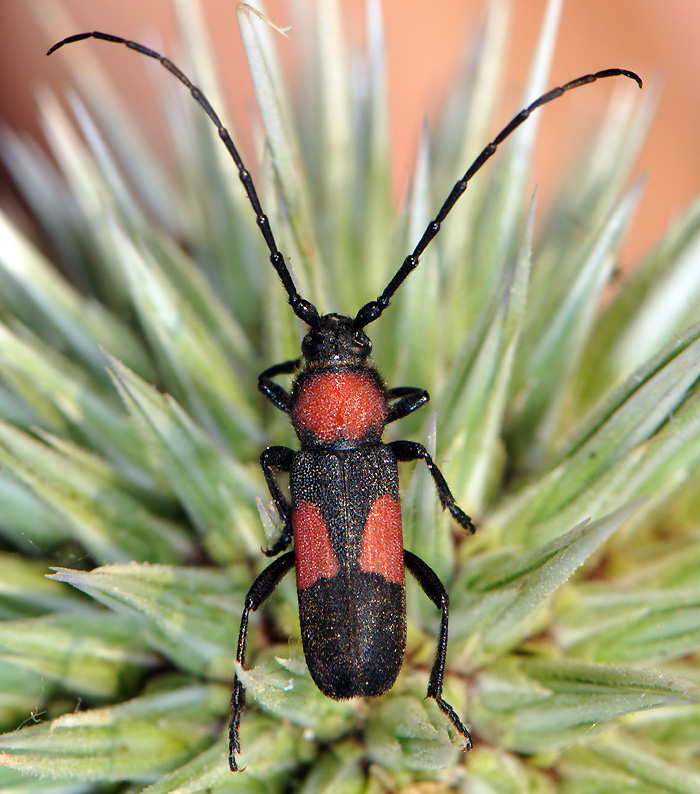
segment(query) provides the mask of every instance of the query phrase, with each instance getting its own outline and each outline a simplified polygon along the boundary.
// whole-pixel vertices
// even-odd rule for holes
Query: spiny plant
[[[528,172],[538,123],[531,119],[479,174],[373,333],[376,359],[388,382],[425,384],[436,408],[428,427],[413,413],[402,428],[434,449],[459,502],[479,520],[478,533],[462,544],[442,514],[427,473],[419,466],[403,490],[406,547],[418,551],[449,586],[452,628],[444,694],[470,722],[476,748],[465,756],[433,701],[423,700],[439,614],[409,582],[407,659],[396,686],[379,700],[334,702],[313,687],[300,650],[293,581],[282,583],[251,631],[243,737],[245,773],[228,772],[226,727],[239,615],[252,577],[264,564],[260,515],[271,546],[280,525],[258,498],[266,493],[257,458],[266,443],[293,443],[291,428],[257,394],[257,374],[268,364],[297,357],[302,332],[271,267],[238,177],[208,120],[167,73],[152,73],[172,137],[174,168],[163,165],[101,73],[107,52],[84,45],[74,74],[84,98],[69,97],[80,135],[58,101],[44,94],[39,101],[52,161],[30,142],[6,133],[2,150],[41,232],[35,240],[0,214],[0,582],[4,622],[0,625],[1,785],[16,791],[342,791],[685,792],[698,792],[700,599],[698,503],[700,328],[696,321],[700,202],[693,205],[604,305],[601,301],[641,188],[627,176],[652,115],[653,95],[639,99],[623,85],[533,246],[534,199],[528,193]],[[349,61],[336,6],[330,0],[305,9],[310,28],[291,33],[303,43],[302,99],[292,104],[277,60],[274,31],[244,7],[237,12],[264,123],[255,183],[302,293],[323,309],[351,312],[380,292],[466,165],[489,138],[499,84],[506,2],[497,0],[489,8],[472,60],[458,78],[434,136],[422,139],[410,196],[397,214],[391,205],[382,33],[376,5],[369,6],[368,52]],[[188,71],[226,118],[198,5],[177,2]],[[527,99],[543,92],[553,26],[545,24],[526,90]]]

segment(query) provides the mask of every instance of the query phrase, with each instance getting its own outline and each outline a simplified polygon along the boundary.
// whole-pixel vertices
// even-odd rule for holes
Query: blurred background
[[[631,266],[658,239],[672,220],[700,191],[700,2],[691,0],[568,0],[564,6],[550,83],[552,87],[582,74],[613,66],[636,70],[648,84],[657,83],[663,91],[657,116],[635,173],[647,177],[646,191],[621,256],[621,267]],[[37,0],[0,0],[0,114],[6,124],[40,138],[33,91],[43,83],[61,92],[68,83],[68,71],[58,56],[48,59],[43,55],[51,42],[79,31],[101,30],[152,44],[161,39],[163,50],[177,62],[178,50],[175,22],[169,0]],[[387,50],[395,199],[399,203],[407,187],[423,119],[434,119],[445,91],[484,13],[485,0],[382,0]],[[607,81],[551,105],[542,120],[533,183],[538,183],[544,207],[562,162],[570,161],[609,99],[615,81]],[[250,115],[255,103],[239,37],[233,0],[202,0],[243,155],[251,159]],[[497,119],[504,124],[519,108],[522,88],[545,8],[545,0],[513,2],[507,77]],[[118,46],[94,44],[94,51],[132,104],[134,113],[158,140],[158,121],[142,59]],[[364,3],[359,0],[340,0],[350,41],[359,45],[364,41]],[[267,1],[266,14],[281,27],[293,22],[284,0]],[[278,39],[282,57],[291,60],[295,42]],[[0,202],[13,198],[3,171]],[[469,164],[455,163],[455,181]]]

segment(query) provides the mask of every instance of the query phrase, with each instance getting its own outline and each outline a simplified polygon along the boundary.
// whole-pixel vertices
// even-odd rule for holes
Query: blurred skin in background
[[[559,38],[548,86],[558,85],[580,75],[612,66],[637,70],[648,86],[657,81],[663,89],[659,111],[634,174],[647,176],[645,193],[621,255],[621,267],[631,266],[661,236],[669,224],[700,191],[700,2],[693,0],[567,0],[562,13]],[[33,90],[40,83],[61,91],[69,81],[69,73],[59,56],[43,57],[49,43],[76,32],[100,30],[154,44],[161,38],[163,51],[177,61],[177,36],[170,0],[39,0],[0,0],[0,114],[5,122],[40,139]],[[434,118],[448,84],[482,16],[485,0],[385,0],[381,3],[386,35],[395,200],[400,201],[407,187],[423,120]],[[615,88],[612,80],[576,92],[548,107],[542,115],[533,183],[540,188],[539,208],[542,213],[556,185],[557,170],[571,162]],[[251,161],[251,129],[247,120],[255,102],[237,27],[234,0],[202,0],[242,152]],[[497,116],[499,126],[519,109],[523,84],[544,12],[545,0],[514,0],[506,78]],[[156,140],[161,133],[141,58],[115,45],[95,43],[76,46],[91,46]],[[364,41],[364,3],[359,0],[340,0],[350,42]],[[267,0],[266,13],[281,26],[294,23],[288,7],[282,0]],[[37,21],[37,13],[45,23],[59,7],[69,13],[50,35]],[[294,52],[294,43],[279,39],[283,59]],[[468,163],[455,163],[455,181],[466,169]],[[7,184],[0,186],[0,201],[7,196]]]

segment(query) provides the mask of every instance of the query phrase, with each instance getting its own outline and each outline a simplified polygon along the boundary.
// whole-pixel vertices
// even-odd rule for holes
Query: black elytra
[[[136,42],[98,31],[69,36],[51,47],[47,55],[66,44],[92,38],[120,44],[158,61],[185,85],[210,118],[234,162],[293,313],[310,327],[302,342],[302,357],[267,368],[259,377],[258,389],[278,408],[289,415],[300,442],[300,451],[273,445],[262,452],[260,463],[273,501],[285,528],[267,555],[276,557],[294,541],[294,549],[278,557],[256,578],[244,601],[236,659],[244,667],[249,612],[257,610],[292,567],[296,567],[302,642],[311,677],[322,692],[333,699],[380,695],[392,687],[402,665],[406,638],[404,570],[408,569],[442,614],[435,661],[430,674],[427,696],[434,699],[462,738],[464,750],[471,747],[470,733],[442,695],[448,636],[448,592],[434,571],[417,556],[402,547],[398,462],[424,460],[432,477],[441,503],[461,527],[472,534],[476,527],[456,503],[440,470],[422,445],[407,441],[381,442],[385,425],[408,415],[428,402],[428,392],[416,387],[387,388],[370,361],[371,343],[363,329],[382,315],[394,294],[411,272],[472,178],[502,143],[533,111],[570,90],[606,77],[625,76],[643,87],[640,77],[630,70],[612,68],[588,74],[548,91],[514,116],[478,156],[455,185],[411,253],[405,259],[380,296],[361,307],[354,319],[336,314],[319,315],[316,307],[297,292],[248,172],[230,136],[206,97],[171,60]],[[237,675],[234,681],[229,739],[230,770],[239,771],[236,758],[240,752],[239,727],[246,691]],[[289,473],[291,503],[283,493],[276,477],[279,472]],[[276,383],[275,377],[294,376],[291,392]]]

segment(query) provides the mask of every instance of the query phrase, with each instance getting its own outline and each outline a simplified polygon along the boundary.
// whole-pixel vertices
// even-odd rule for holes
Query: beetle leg
[[[241,619],[236,660],[241,666],[245,666],[245,655],[249,612],[258,609],[275,588],[281,579],[295,563],[295,556],[293,550],[277,559],[267,566],[255,580],[247,594]],[[246,701],[245,688],[236,674],[234,681],[231,702],[231,718],[229,728],[229,763],[231,771],[238,771],[235,755],[240,753],[239,729],[241,715]]]
[[[438,643],[435,661],[432,668],[429,681],[427,696],[433,698],[442,712],[448,717],[456,729],[465,739],[465,750],[471,749],[472,743],[469,731],[463,724],[453,708],[442,697],[442,691],[448,639],[449,601],[449,596],[444,586],[434,571],[420,558],[404,549],[404,557],[405,565],[416,579],[427,596],[442,612]]]
[[[273,366],[267,369],[260,374],[258,378],[258,390],[278,408],[286,413],[290,412],[290,393],[272,379],[278,375],[293,374],[300,368],[302,362],[301,358],[293,360],[287,361]]]
[[[264,450],[260,458],[260,464],[271,496],[280,517],[284,522],[284,528],[281,535],[270,549],[263,549],[264,554],[271,557],[276,555],[287,548],[292,539],[292,514],[289,502],[282,492],[275,476],[274,470],[289,472],[292,466],[295,451],[289,448],[280,446],[271,446]]]
[[[397,400],[394,404],[389,407],[386,423],[389,423],[402,418],[423,406],[430,400],[429,395],[426,390],[414,387],[396,387],[388,390],[387,397],[388,401]]]
[[[423,445],[413,442],[401,440],[388,443],[399,461],[406,462],[420,459],[424,460],[435,483],[436,489],[443,509],[447,509],[453,517],[464,529],[473,534],[475,531],[475,527],[471,519],[457,504],[442,474]]]

